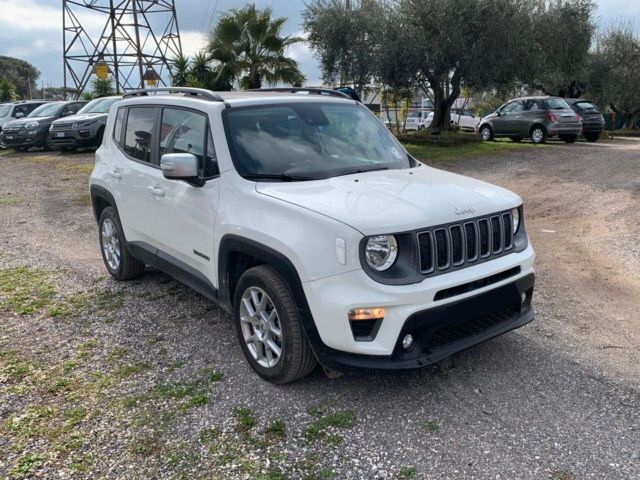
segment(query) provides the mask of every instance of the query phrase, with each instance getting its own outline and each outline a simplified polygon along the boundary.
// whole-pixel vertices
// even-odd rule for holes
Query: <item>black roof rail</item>
[[[342,92],[327,88],[316,88],[294,87],[276,87],[272,88],[250,89],[249,91],[275,92],[286,93],[302,93],[322,95],[333,96],[349,99],[353,99],[348,95]]]
[[[159,87],[161,88],[144,89],[127,92],[123,95],[123,98],[127,98],[139,96],[147,96],[151,93],[167,92],[168,93],[179,93],[196,97],[200,97],[207,100],[220,102],[224,102],[224,99],[219,95],[209,90],[197,88],[183,87]]]

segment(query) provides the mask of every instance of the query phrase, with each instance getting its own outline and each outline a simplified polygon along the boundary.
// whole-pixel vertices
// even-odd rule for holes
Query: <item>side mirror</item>
[[[185,180],[200,186],[203,182],[198,178],[198,160],[196,156],[190,153],[173,153],[162,155],[160,163],[161,169],[164,177],[168,179]]]
[[[16,112],[15,114],[15,118],[22,118],[26,115],[22,112]]]

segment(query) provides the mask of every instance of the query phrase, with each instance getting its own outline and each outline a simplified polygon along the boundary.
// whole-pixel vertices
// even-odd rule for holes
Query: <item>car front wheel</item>
[[[303,331],[296,303],[286,283],[277,272],[270,267],[262,265],[247,270],[241,277],[236,288],[234,297],[234,312],[237,334],[245,357],[254,370],[263,378],[277,384],[284,384],[297,380],[310,374],[316,366],[316,360],[309,343]]]
[[[585,133],[584,135],[586,140],[589,142],[597,142],[599,138],[600,134],[598,133]]]
[[[494,138],[492,130],[490,126],[489,125],[485,125],[480,128],[480,136],[483,141],[489,141],[493,139]]]

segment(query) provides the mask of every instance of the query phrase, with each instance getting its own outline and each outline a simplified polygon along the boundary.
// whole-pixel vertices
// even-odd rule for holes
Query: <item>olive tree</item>
[[[598,38],[589,62],[588,94],[601,104],[607,105],[617,114],[624,118],[624,127],[633,129],[640,116],[640,83],[637,78],[640,70],[640,38],[629,25],[620,25],[609,29]]]
[[[369,84],[375,76],[378,63],[378,56],[382,47],[381,36],[388,13],[387,5],[382,0],[314,0],[307,4],[302,14],[304,27],[307,34],[307,40],[319,59],[323,80],[327,83],[343,86],[352,85],[360,97],[365,86]]]
[[[475,89],[490,89],[512,84],[524,76],[529,75],[527,60],[533,13],[537,3],[527,0],[400,0],[396,15],[400,15],[400,22],[410,33],[406,36],[412,41],[406,47],[415,50],[416,82],[424,92],[430,91],[434,105],[434,117],[430,128],[437,130],[448,128],[450,108],[459,96],[463,86]]]

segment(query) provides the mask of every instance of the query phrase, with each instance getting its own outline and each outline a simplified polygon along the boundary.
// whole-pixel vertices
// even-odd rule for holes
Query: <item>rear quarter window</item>
[[[113,137],[116,142],[120,145],[122,145],[122,129],[127,110],[124,108],[119,108],[117,112],[116,118],[113,131]]]

